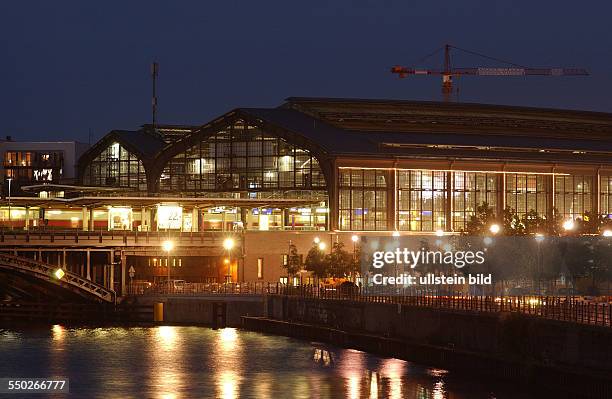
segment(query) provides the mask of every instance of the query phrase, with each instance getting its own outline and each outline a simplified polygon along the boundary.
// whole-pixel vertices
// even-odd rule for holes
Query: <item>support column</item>
[[[200,217],[199,219],[200,214],[200,210],[201,209],[196,206],[194,206],[192,211],[191,212],[191,231],[196,232],[200,229]]]
[[[600,168],[597,168],[594,178],[595,180],[593,186],[593,202],[592,200],[593,205],[592,210],[595,215],[602,215],[601,199],[600,195],[601,189],[601,177]]]
[[[291,223],[290,216],[290,212],[288,208],[284,208],[286,209],[283,209],[283,217],[282,215],[283,221],[283,230],[287,230],[287,226],[288,226],[292,227],[289,229],[293,230],[293,224]],[[313,224],[314,224],[314,220],[311,221],[311,226],[314,227]]]
[[[126,282],[127,262],[127,258],[123,251],[121,251],[121,294],[122,296],[126,295],[127,292],[126,287]]]
[[[95,229],[94,212],[93,207],[90,207],[89,209],[88,228],[89,231],[94,231]]]
[[[114,269],[115,265],[114,264],[114,260],[113,251],[109,251],[109,261],[110,265],[109,280],[109,287],[113,292],[115,288],[114,285]]]
[[[497,215],[500,221],[503,220],[504,212],[507,206],[506,203],[506,174],[502,172],[497,180],[498,187],[497,188],[498,199],[497,204]]]
[[[454,176],[453,172],[446,172],[446,186],[445,217],[445,231],[454,231],[453,220],[453,202]]]
[[[87,280],[91,280],[91,254],[90,249],[87,249],[86,254],[86,278]]]
[[[142,206],[140,212],[140,221],[141,219],[140,227],[140,231],[148,231],[148,228],[149,224],[147,220],[147,216],[146,207]]]
[[[89,230],[89,213],[87,207],[82,207],[82,230],[85,231]]]
[[[155,215],[156,209],[155,207],[151,207],[149,210],[149,231],[157,231],[157,226],[155,225],[154,227],[155,221]]]
[[[30,220],[30,210],[28,206],[26,206],[25,209],[25,229],[26,231],[29,230]]]
[[[555,177],[554,173],[555,171],[553,167],[553,174],[547,175],[547,179],[546,186],[549,191],[547,201],[547,209],[543,211],[545,211],[546,218],[549,220],[552,220],[553,214],[553,210],[556,206],[555,195]]]

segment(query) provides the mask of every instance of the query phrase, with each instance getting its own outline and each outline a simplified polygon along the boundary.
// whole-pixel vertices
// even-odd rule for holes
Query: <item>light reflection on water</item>
[[[175,399],[208,397],[225,399],[236,398],[388,398],[443,399],[504,398],[521,399],[531,397],[507,387],[492,386],[475,377],[469,382],[464,377],[455,378],[445,370],[424,367],[398,359],[382,358],[352,349],[342,349],[327,345],[227,328],[219,330],[195,327],[164,326],[144,328],[70,328],[59,325],[41,328],[0,329],[0,377],[36,377],[69,376],[71,394],[61,398],[136,398]]]

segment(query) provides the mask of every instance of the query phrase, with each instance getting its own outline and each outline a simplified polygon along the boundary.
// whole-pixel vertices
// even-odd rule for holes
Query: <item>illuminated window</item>
[[[522,217],[529,211],[536,211],[542,217],[546,217],[548,209],[548,196],[550,192],[550,177],[546,175],[524,174],[512,174],[506,174],[506,185],[505,189],[506,199],[506,206],[515,210],[518,216]]]
[[[600,176],[600,191],[601,193],[600,198],[601,214],[612,218],[612,175],[607,176]]]
[[[271,135],[258,127],[249,125],[240,120],[223,130],[219,131],[173,157],[164,168],[160,178],[160,190],[164,192],[180,192],[210,194],[222,192],[228,195],[238,191],[249,191],[253,193],[277,193],[278,197],[293,198],[320,196],[322,200],[326,200],[326,186],[323,174],[316,158],[308,151],[292,144],[281,138]],[[262,194],[269,196],[273,194]]]
[[[398,229],[410,231],[435,231],[439,229],[445,230],[446,226],[446,205],[447,173],[440,171],[420,171],[398,171]]]
[[[257,278],[259,279],[263,279],[263,258],[258,258],[257,261]]]
[[[387,178],[389,172],[385,170],[359,169],[341,169],[339,175],[339,225],[341,230],[387,230]]]
[[[496,209],[497,203],[497,184],[498,176],[494,174],[467,172],[453,172],[452,189],[453,213],[453,227],[457,231],[465,228],[471,217],[479,206],[486,202],[490,208]]]
[[[572,176],[555,176],[555,207],[559,213],[565,219],[574,218],[582,218],[586,212],[592,212],[592,192],[593,176],[570,175]]]
[[[145,170],[141,160],[118,143],[114,143],[103,150],[100,154],[85,167],[83,178],[84,185],[98,186],[121,187],[132,188],[136,190],[147,191]]]

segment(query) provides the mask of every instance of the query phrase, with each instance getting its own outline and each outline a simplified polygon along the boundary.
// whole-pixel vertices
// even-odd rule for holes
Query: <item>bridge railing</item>
[[[51,229],[29,230],[6,230],[2,229],[0,232],[0,243],[28,243],[32,241],[41,241],[53,243],[57,241],[80,243],[78,242],[89,243],[95,242],[102,243],[111,241],[115,242],[119,241],[125,244],[136,244],[145,245],[150,243],[157,245],[162,241],[166,240],[169,236],[168,232],[156,231],[107,231],[103,230],[91,231],[85,231],[76,229],[70,230],[55,230]],[[201,232],[172,232],[170,235],[172,239],[181,243],[203,245],[210,245],[219,246],[221,241],[231,232],[209,231],[203,231]]]
[[[492,313],[507,312],[517,313],[550,319],[585,324],[612,327],[612,298],[608,297],[588,298],[573,296],[473,296],[461,294],[453,295],[397,295],[369,294],[356,287],[346,289],[307,285],[294,287],[282,285],[278,285],[275,292],[270,289],[270,293],[308,298],[392,304],[407,306],[435,308],[453,311],[463,311]]]
[[[141,285],[128,285],[128,295],[168,295],[191,296],[220,294],[224,295],[233,294],[255,294],[260,295],[280,292],[276,284],[259,282],[237,283],[176,283],[164,284],[163,282],[159,285],[152,285],[149,287]]]
[[[66,285],[71,288],[78,290],[79,293],[86,293],[103,301],[114,303],[116,300],[115,292],[67,270],[62,270],[62,274],[61,278],[55,278],[54,273],[58,270],[56,266],[39,261],[23,257],[16,256],[0,252],[0,267],[2,267],[33,275],[43,280],[51,282],[58,285]]]

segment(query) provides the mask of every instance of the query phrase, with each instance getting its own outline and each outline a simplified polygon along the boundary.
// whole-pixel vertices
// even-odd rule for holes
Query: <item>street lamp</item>
[[[563,223],[563,227],[565,231],[570,231],[574,229],[575,225],[573,219],[568,219]]]
[[[314,238],[314,242],[315,244],[319,244],[320,243],[320,239],[318,236]]]
[[[392,234],[393,237],[399,237],[400,235],[399,231],[394,231]]]
[[[174,247],[174,242],[170,240],[167,240],[162,243],[162,247],[165,252],[166,250],[167,256],[167,274],[168,294],[170,291],[171,282],[170,277],[170,251],[172,251]]]
[[[444,231],[440,229],[438,229],[438,231],[437,229],[435,233],[436,235],[436,236],[440,237],[444,236]]]
[[[326,247],[326,246],[325,242],[319,242],[318,244],[318,248],[322,251],[324,251]]]
[[[607,229],[603,231],[602,234],[605,237],[612,237],[612,230],[608,229]]]
[[[228,251],[228,256],[227,260],[228,268],[228,274],[226,277],[228,283],[231,282],[231,251],[235,244],[234,238],[228,237],[223,242],[223,248]]]
[[[499,233],[500,229],[500,226],[497,224],[493,224],[489,227],[489,231],[493,234],[495,234]]]

